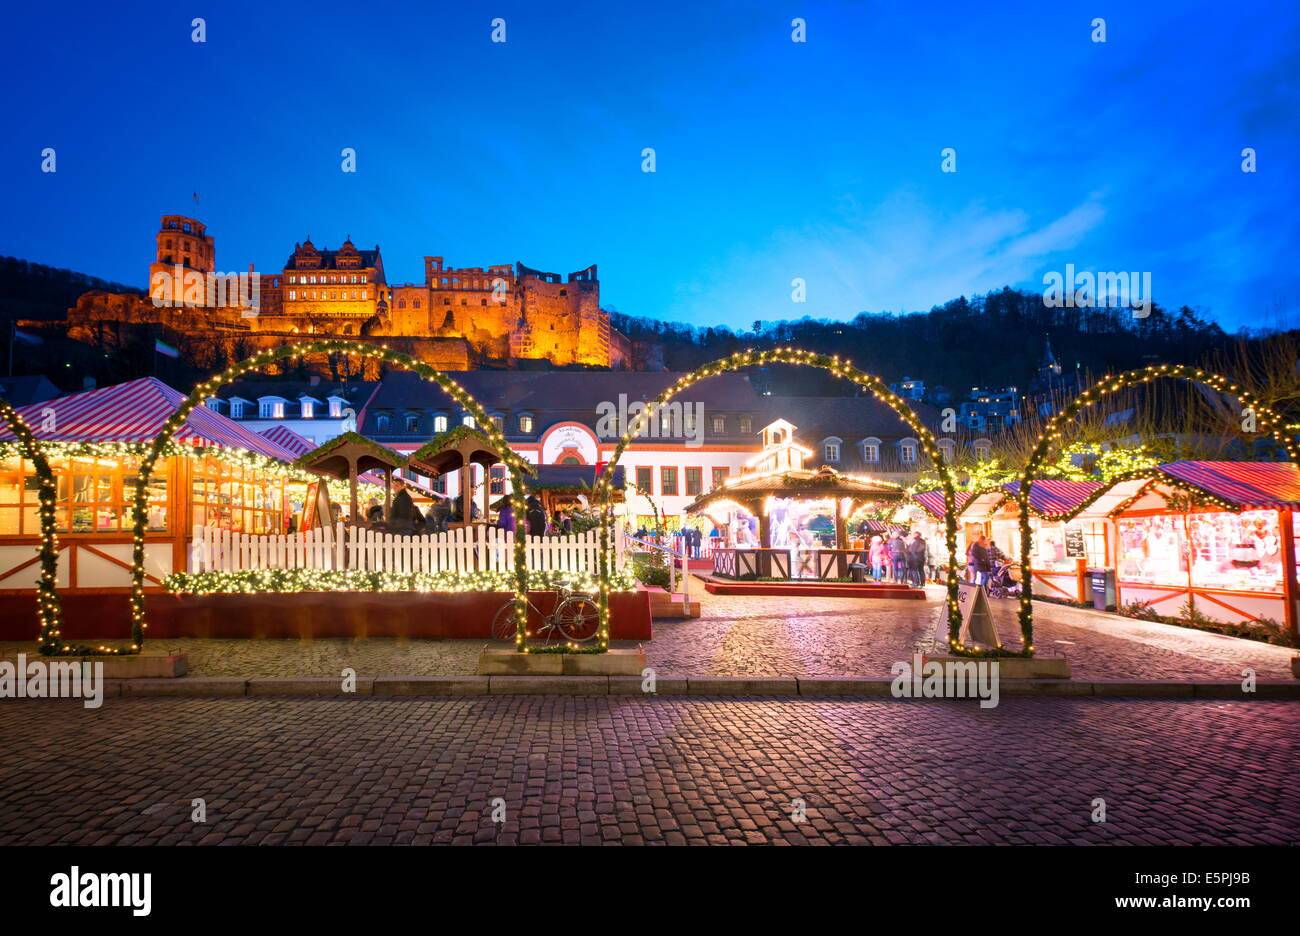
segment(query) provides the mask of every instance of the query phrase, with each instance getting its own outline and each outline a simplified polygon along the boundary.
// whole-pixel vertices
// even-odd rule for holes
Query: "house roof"
[[[153,440],[187,397],[153,377],[149,377],[67,396],[51,401],[29,405],[18,410],[37,438],[44,441],[75,442],[147,442]],[[174,435],[175,440],[202,446],[245,449],[279,461],[293,462],[295,453],[205,406],[192,409],[185,422]],[[46,408],[53,410],[52,429],[42,429]],[[0,431],[0,440],[14,439],[7,427]]]
[[[48,401],[60,395],[60,389],[45,377],[40,375],[0,377],[0,396],[16,408],[33,403]]]

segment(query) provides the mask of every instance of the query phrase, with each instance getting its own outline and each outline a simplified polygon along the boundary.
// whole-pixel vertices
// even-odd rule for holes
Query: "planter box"
[[[488,648],[481,653],[478,668],[479,675],[500,676],[506,675],[539,676],[573,675],[578,676],[640,676],[646,665],[644,652],[640,649],[613,649],[601,654],[521,653],[511,650]]]

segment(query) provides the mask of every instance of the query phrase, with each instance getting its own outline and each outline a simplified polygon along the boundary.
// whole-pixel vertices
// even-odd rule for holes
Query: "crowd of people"
[[[387,518],[380,498],[372,496],[364,512],[365,521],[369,526],[400,535],[412,535],[447,532],[451,525],[464,523],[462,500],[458,498],[434,497],[426,510],[422,510],[412,496],[408,486],[399,479],[395,479]],[[578,512],[575,508],[555,509],[548,514],[537,494],[526,497],[524,526],[529,536],[563,535],[573,533]],[[507,498],[502,498],[490,525],[513,533],[518,527],[512,502]],[[481,518],[482,513],[477,503],[471,502],[470,519],[475,522]]]

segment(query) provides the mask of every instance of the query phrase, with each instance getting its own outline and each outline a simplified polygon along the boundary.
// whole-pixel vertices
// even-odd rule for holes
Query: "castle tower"
[[[196,279],[189,274],[198,274],[197,280],[203,281],[208,273],[215,272],[215,239],[207,234],[205,225],[195,219],[183,216],[162,216],[156,240],[156,259],[150,266],[150,297],[161,305],[182,305],[185,293],[185,280],[189,278],[192,286]]]

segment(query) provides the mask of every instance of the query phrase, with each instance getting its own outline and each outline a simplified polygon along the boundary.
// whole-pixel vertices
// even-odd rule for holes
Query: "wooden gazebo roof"
[[[406,457],[406,463],[411,469],[432,477],[440,476],[472,464],[479,464],[486,467],[506,461],[506,453],[478,430],[465,425],[461,425],[438,435]]]
[[[355,463],[355,471],[358,475],[368,471],[378,469],[386,472],[406,465],[406,459],[399,453],[370,440],[356,432],[347,432],[298,457],[295,464],[306,470],[340,479],[349,479],[349,465]]]
[[[687,513],[696,513],[713,502],[729,500],[744,504],[761,502],[769,496],[799,500],[819,500],[829,498],[848,498],[859,502],[872,501],[897,502],[906,499],[906,492],[899,486],[887,481],[843,474],[823,465],[819,470],[789,469],[776,472],[736,476],[729,481],[698,497],[687,508]]]

